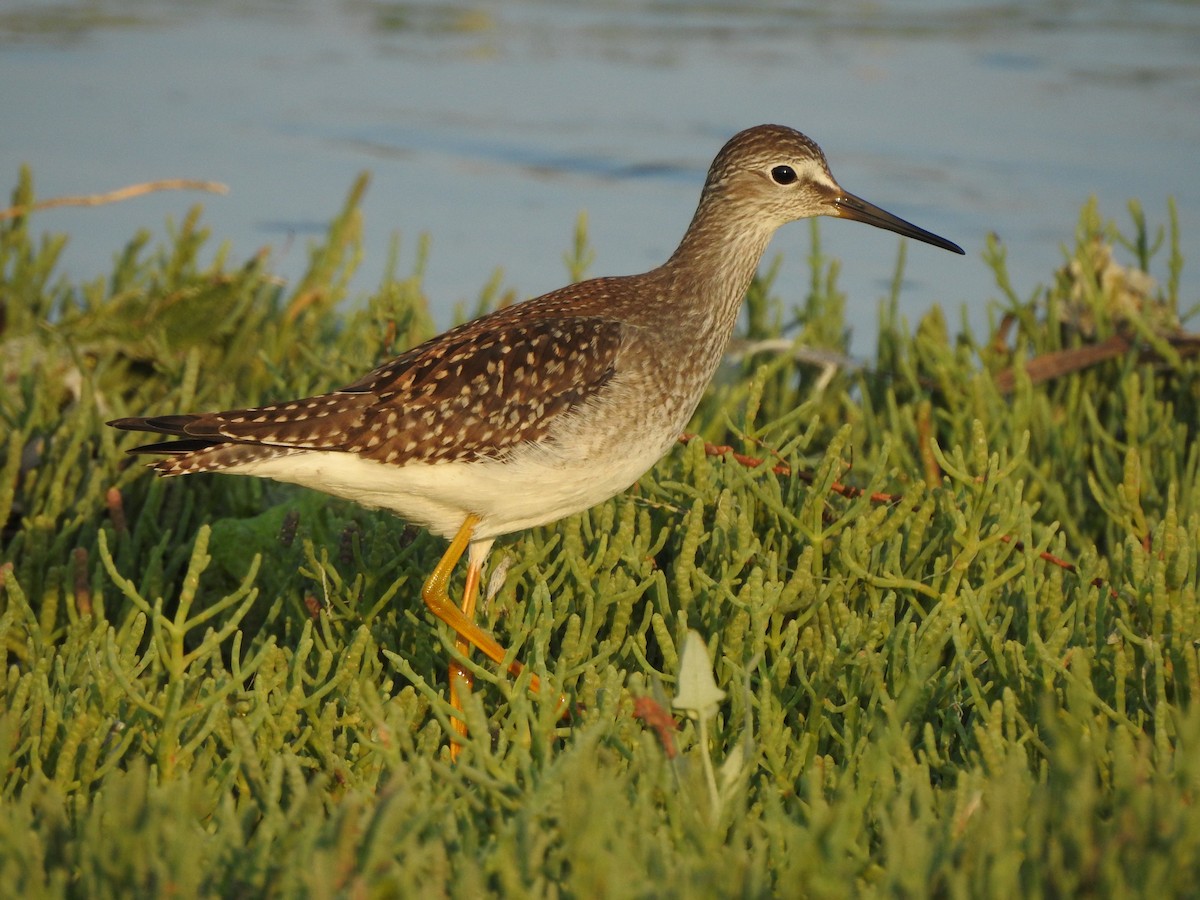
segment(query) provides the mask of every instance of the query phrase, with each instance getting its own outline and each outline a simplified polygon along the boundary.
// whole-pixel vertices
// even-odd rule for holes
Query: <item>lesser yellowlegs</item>
[[[457,632],[460,651],[475,646],[499,664],[507,652],[473,620],[482,565],[496,537],[580,512],[626,489],[668,451],[688,422],[723,355],[747,287],[776,228],[799,218],[826,215],[861,221],[961,254],[962,249],[841,189],[817,144],[787,126],[763,125],[738,133],[721,149],[711,166],[694,216],[676,251],[663,265],[644,274],[587,280],[470,321],[390,360],[355,382],[332,393],[260,407],[216,412],[116,419],[114,427],[177,436],[179,440],[138,447],[131,452],[168,455],[153,466],[161,476],[214,472],[259,476],[306,486],[397,514],[452,542],[423,587],[423,599],[433,613]],[[462,607],[448,598],[447,581],[465,550],[469,558]],[[459,681],[467,672],[451,664],[451,699],[458,706]]]

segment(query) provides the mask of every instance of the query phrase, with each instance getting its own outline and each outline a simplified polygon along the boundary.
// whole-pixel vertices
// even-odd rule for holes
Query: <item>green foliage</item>
[[[62,237],[35,238],[24,216],[0,224],[0,772],[0,881],[12,895],[141,895],[970,896],[1185,895],[1200,877],[1200,735],[1196,544],[1200,520],[1197,364],[1168,340],[1181,326],[1177,229],[1152,235],[1135,205],[1128,239],[1088,205],[1064,268],[1027,300],[1011,291],[998,243],[986,248],[1000,294],[986,340],[950,331],[936,308],[912,329],[895,314],[902,253],[873,366],[817,368],[786,353],[757,351],[726,368],[692,425],[697,433],[765,463],[707,453],[703,438],[679,447],[625,495],[556,525],[509,538],[493,556],[512,565],[481,617],[545,685],[543,698],[478,660],[463,755],[450,764],[451,710],[443,691],[453,636],[431,628],[418,591],[442,546],[390,517],[274,483],[216,475],[160,482],[122,452],[139,440],[101,425],[110,416],[221,407],[325,390],[432,333],[421,285],[425,242],[409,275],[389,274],[371,298],[342,309],[358,250],[360,179],[296,286],[272,277],[267,260],[198,262],[207,236],[193,210],[157,250],[138,234],[104,280],[74,286],[55,274]],[[784,335],[837,356],[848,344],[835,263],[823,257],[814,227],[809,295],[789,309],[771,294],[769,275],[751,289],[743,336],[761,342]],[[1023,373],[1030,358],[1130,335],[1136,350],[1042,384]],[[692,649],[685,682],[705,685],[704,714],[666,725],[688,630],[703,636],[716,687],[696,673],[703,652]],[[574,279],[592,262],[582,219],[566,261]],[[1147,274],[1164,247],[1168,256],[1163,288]],[[494,281],[477,307],[508,302]],[[552,699],[562,692],[575,711],[561,722]],[[27,172],[13,202],[33,199]],[[1010,393],[995,378],[1003,368],[1015,372]]]

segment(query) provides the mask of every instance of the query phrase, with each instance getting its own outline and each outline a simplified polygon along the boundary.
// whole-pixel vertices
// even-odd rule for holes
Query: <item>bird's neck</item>
[[[730,212],[737,207],[706,193],[677,249],[658,272],[672,284],[671,295],[681,307],[673,313],[703,322],[703,327],[723,349],[733,330],[743,299],[775,229],[774,225],[752,216],[740,217]]]

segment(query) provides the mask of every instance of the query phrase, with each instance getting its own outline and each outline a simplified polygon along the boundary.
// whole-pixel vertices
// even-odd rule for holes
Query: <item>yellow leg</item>
[[[473,645],[494,662],[503,664],[507,652],[496,640],[473,621],[479,584],[481,560],[468,568],[466,588],[461,609],[449,598],[447,586],[453,570],[470,543],[472,533],[480,518],[472,514],[467,517],[447,550],[423,586],[422,597],[427,606],[434,615],[457,632],[456,647],[465,654]],[[461,690],[470,691],[471,675],[460,665],[452,662],[450,670],[450,699],[456,709],[461,709]],[[508,664],[508,672],[515,677],[524,669],[521,663],[514,661]],[[529,689],[536,694],[541,688],[537,677],[532,677]],[[465,726],[456,721],[455,728],[461,734],[465,734]],[[457,755],[456,745],[452,745],[452,754]]]
[[[473,685],[473,676],[469,669],[463,666],[456,660],[451,660],[449,667],[449,697],[452,708],[460,712],[464,709],[462,697],[469,694]],[[461,610],[467,620],[473,622],[475,613],[480,581],[482,560],[477,560],[472,556],[467,571]],[[472,646],[464,637],[459,634],[455,646],[458,651],[469,658]],[[467,733],[465,718],[460,717],[453,720],[454,728],[459,735],[465,737]]]

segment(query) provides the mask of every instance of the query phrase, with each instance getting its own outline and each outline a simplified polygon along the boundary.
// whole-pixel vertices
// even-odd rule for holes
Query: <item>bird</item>
[[[253,476],[304,486],[394,514],[451,542],[421,588],[427,609],[455,632],[456,647],[465,657],[474,647],[515,676],[522,667],[474,618],[483,566],[496,538],[579,513],[627,489],[677,443],[723,357],[749,284],[776,229],[791,221],[822,215],[862,222],[962,255],[963,249],[844,190],[834,178],[823,152],[813,140],[791,127],[767,124],[737,132],[718,152],[707,173],[695,213],[677,248],[664,264],[641,274],[589,279],[480,316],[408,350],[340,389],[302,399],[226,411],[128,417],[107,422],[115,428],[170,436],[171,440],[134,447],[129,452],[161,456],[151,467],[162,477],[215,472]],[[472,681],[468,669],[451,661],[448,699],[458,712]],[[450,599],[448,581],[465,552],[467,567],[462,599]],[[453,720],[459,735],[466,734],[461,714]]]

